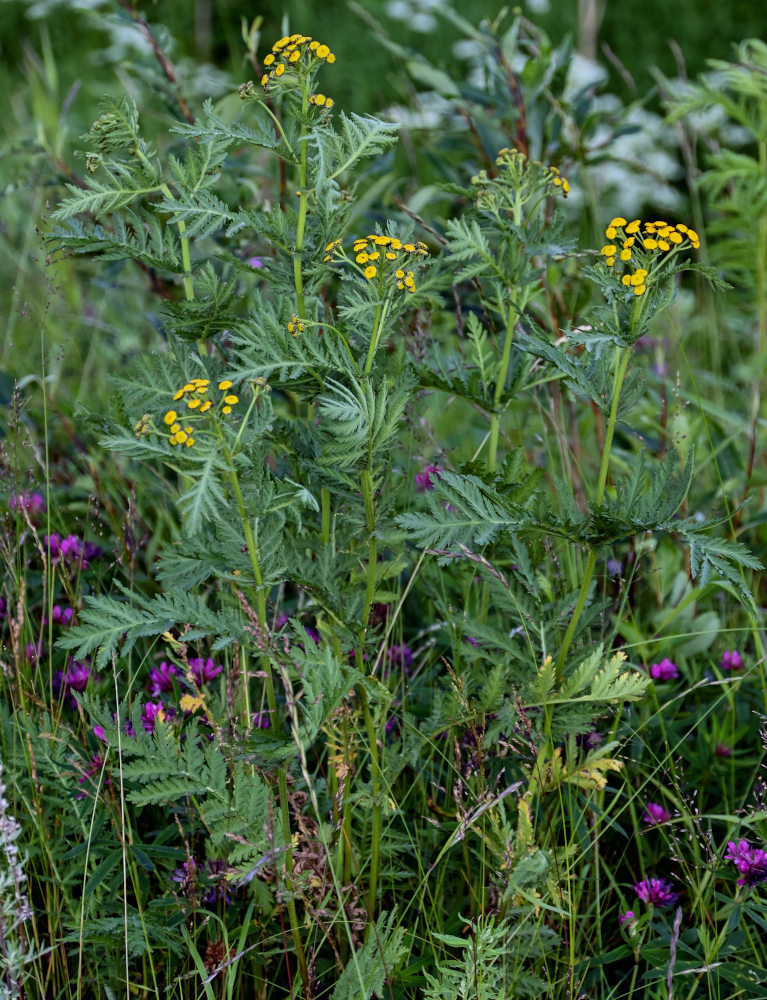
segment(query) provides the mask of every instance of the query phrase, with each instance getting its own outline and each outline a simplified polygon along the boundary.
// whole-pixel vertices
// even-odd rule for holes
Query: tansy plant
[[[354,198],[369,158],[379,159],[396,139],[396,125],[336,110],[330,97],[334,57],[326,43],[294,33],[273,44],[259,81],[241,85],[239,115],[207,101],[196,120],[172,127],[174,148],[161,158],[143,137],[132,100],[110,100],[89,134],[88,178],[56,208],[49,244],[61,251],[135,262],[166,295],[158,306],[168,349],[144,360],[134,375],[117,375],[114,426],[101,444],[129,460],[165,467],[177,501],[178,535],[162,544],[156,564],[157,592],[90,597],[59,646],[114,672],[116,705],[80,695],[118,769],[119,792],[135,809],[172,805],[178,810],[180,845],[205,835],[224,856],[228,889],[260,913],[256,946],[310,997],[319,965],[338,980],[335,998],[381,995],[427,939],[410,970],[436,961],[431,934],[404,935],[432,892],[430,877],[464,850],[459,879],[483,913],[491,896],[512,923],[541,931],[543,893],[558,913],[567,903],[567,877],[550,874],[559,847],[553,828],[538,824],[538,803],[565,786],[599,791],[618,766],[611,743],[586,753],[577,742],[598,717],[641,695],[647,679],[602,646],[615,636],[592,582],[598,555],[647,532],[674,532],[688,544],[699,585],[716,576],[752,607],[738,568],[755,564],[743,547],[711,538],[704,523],[676,516],[693,473],[670,452],[661,460],[626,447],[612,465],[616,428],[642,396],[641,381],[629,372],[633,344],[668,305],[698,237],[685,227],[612,219],[599,261],[585,270],[605,299],[576,327],[557,314],[548,278],[574,250],[556,206],[570,189],[561,171],[507,148],[460,193],[464,207],[448,222],[417,230],[407,218],[363,220]],[[561,397],[569,389],[600,413],[602,440],[595,482],[579,497],[562,469],[541,469],[527,416],[543,392]],[[155,679],[167,698],[190,673],[189,644],[202,642],[228,660],[224,698],[185,693],[177,705],[145,710],[117,694],[127,655],[149,637],[163,644],[165,671]],[[418,501],[402,445],[427,390],[466,402],[473,453],[462,467],[429,465]],[[412,588],[448,639],[445,658],[424,654],[440,697],[397,714],[391,704],[407,697],[405,654],[392,643]],[[497,753],[522,726],[536,754],[507,764],[517,783],[498,793],[505,765],[472,763],[453,798],[450,753],[439,739],[457,722],[470,729],[477,754]],[[437,820],[418,841],[392,797],[396,785],[409,797],[414,777]],[[144,947],[142,896],[125,902],[134,955]],[[405,334],[426,321],[434,313],[433,348],[408,354]],[[284,912],[291,942],[272,955],[279,930]],[[187,888],[198,867],[191,857],[176,879]],[[419,858],[424,850],[431,860],[406,873],[403,854]],[[391,732],[402,728],[402,750],[392,750]],[[529,962],[521,935],[518,962]]]

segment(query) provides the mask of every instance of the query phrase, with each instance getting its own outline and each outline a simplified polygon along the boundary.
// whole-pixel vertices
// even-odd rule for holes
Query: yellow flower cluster
[[[304,331],[304,323],[297,314],[293,314],[287,325],[288,332],[295,337]]]
[[[365,278],[371,281],[377,277],[380,283],[391,274],[398,290],[415,291],[414,271],[406,266],[421,256],[429,256],[426,244],[419,241],[415,243],[403,242],[396,238],[376,234],[372,234],[354,241],[353,250],[355,262],[363,268],[362,272]],[[341,240],[334,240],[325,249],[324,262],[331,260],[336,250],[341,244]]]
[[[505,164],[514,165],[518,162],[525,166],[529,163],[541,168],[547,181],[553,186],[561,189],[564,197],[568,196],[570,189],[569,181],[560,174],[559,168],[552,166],[545,166],[539,161],[528,161],[526,156],[519,151],[503,147],[499,152],[496,158],[496,165],[501,166]]]
[[[314,40],[309,36],[298,34],[282,37],[273,45],[272,50],[264,59],[264,66],[269,69],[261,78],[261,86],[267,91],[271,82],[283,76],[288,69],[296,66],[303,59],[308,69],[316,60],[323,60],[330,64],[335,63],[335,56],[326,45]],[[332,106],[332,102],[325,98],[324,107]]]
[[[629,263],[638,254],[642,263],[647,263],[654,252],[666,253],[688,244],[694,249],[699,249],[700,243],[698,234],[683,223],[672,225],[662,220],[643,222],[638,219],[629,222],[620,216],[612,219],[605,231],[606,238],[611,242],[602,247],[600,253],[608,267],[614,267],[617,258],[624,263]],[[635,295],[642,295],[646,290],[646,278],[649,272],[645,268],[637,267],[633,272],[622,274],[621,283],[632,289]]]
[[[214,401],[210,397],[210,383],[208,379],[194,378],[174,394],[173,399],[176,404],[184,400],[188,411],[186,415],[190,420],[209,411],[214,405]],[[195,442],[193,425],[182,426],[182,416],[175,409],[171,409],[163,416],[163,422],[169,429],[169,442],[172,446],[183,444],[187,447],[192,447]],[[221,413],[225,415],[231,413],[231,407],[239,401],[238,396],[226,393],[221,400]],[[136,426],[136,433],[146,433],[148,429],[148,418],[146,414]],[[229,380],[223,380],[218,385],[219,391],[227,393],[233,383]]]

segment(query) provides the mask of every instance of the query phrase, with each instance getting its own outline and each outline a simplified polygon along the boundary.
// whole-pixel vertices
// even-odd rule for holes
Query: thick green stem
[[[375,355],[377,349],[386,315],[388,311],[390,301],[388,298],[386,301],[378,304],[374,318],[372,334],[363,374],[367,376],[371,371]]]
[[[515,313],[510,309],[507,323],[503,351],[493,399],[494,409],[491,419],[490,440],[488,462],[488,471],[492,473],[496,470],[497,452],[500,424],[500,414],[498,410],[503,394],[507,377],[515,323]]]
[[[303,245],[308,206],[308,193],[306,189],[307,179],[307,139],[301,139],[300,150],[299,179],[299,210],[297,226],[295,251],[293,257],[294,277],[297,305],[297,313],[300,318],[305,318],[305,307],[303,289],[302,267]],[[308,96],[306,81],[304,81],[302,97],[302,116],[305,120],[308,110]]]
[[[360,685],[359,694],[371,755],[373,805],[370,858],[370,873],[368,889],[368,910],[371,922],[375,922],[378,881],[382,817],[381,790],[382,786],[380,761],[374,723],[364,687]],[[377,555],[377,542],[375,534],[375,512],[373,482],[371,469],[370,465],[361,472],[361,482],[369,539],[366,597],[361,620],[360,640],[355,655],[357,668],[362,671],[364,667],[363,654],[363,645],[375,591]]]
[[[329,541],[330,533],[330,494],[328,488],[322,486],[321,491],[321,526],[320,541],[322,545],[326,545]]]
[[[606,433],[595,499],[597,506],[603,502],[606,485],[611,448],[618,414],[620,395],[630,357],[631,347],[616,348],[616,361],[611,406]],[[556,675],[557,683],[561,683],[567,655],[581,615],[586,605],[596,563],[596,550],[592,548],[589,554],[580,589],[578,599],[560,649],[556,666]]]
[[[278,782],[280,813],[283,839],[286,846],[286,878],[285,883],[288,894],[287,906],[291,931],[301,978],[306,996],[310,988],[310,978],[302,941],[292,882],[293,862],[290,820],[287,786],[287,769],[283,766],[278,769]],[[254,578],[257,618],[262,629],[266,630],[266,600],[256,538],[245,504],[231,453],[226,451],[232,488],[237,502]],[[263,656],[262,661],[271,726],[277,727],[278,712],[272,668],[268,656]],[[250,702],[247,676],[244,680],[245,696],[246,728],[250,723]]]

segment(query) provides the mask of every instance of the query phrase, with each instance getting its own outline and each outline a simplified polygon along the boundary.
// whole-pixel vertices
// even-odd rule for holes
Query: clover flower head
[[[439,480],[443,469],[441,466],[433,464],[427,464],[421,471],[415,474],[415,480],[418,492],[421,493],[434,489],[434,482],[432,478]]]
[[[212,658],[200,658],[189,658],[189,664],[190,672],[195,684],[200,687],[205,683],[211,681],[222,672],[224,666],[215,664]]]
[[[634,884],[634,890],[638,898],[652,906],[661,907],[670,906],[677,902],[679,896],[665,879],[646,878]]]
[[[637,297],[643,295],[647,288],[647,279],[654,276],[663,260],[663,255],[688,247],[697,250],[701,246],[698,234],[683,223],[674,225],[661,220],[643,222],[639,218],[628,222],[624,217],[614,217],[604,231],[608,242],[600,249],[600,256],[604,257],[606,266],[613,269],[617,258],[623,264],[632,265],[634,270],[627,270],[620,278],[621,283]]]
[[[68,697],[70,707],[74,709],[78,705],[73,693],[85,691],[90,679],[98,680],[97,676],[92,672],[89,662],[80,662],[70,659],[65,671],[56,671],[53,678],[53,690],[57,697]]]
[[[720,667],[725,671],[734,671],[742,669],[743,665],[742,659],[738,651],[734,650],[730,651],[725,651],[720,662]]]
[[[679,670],[675,663],[666,658],[658,663],[653,663],[650,667],[650,676],[655,680],[664,681],[677,679],[679,676]]]
[[[412,665],[413,657],[412,649],[406,644],[396,644],[386,649],[386,657],[390,664],[403,668],[406,672],[409,671]]]
[[[164,692],[171,692],[173,689],[173,678],[179,678],[179,669],[174,665],[163,661],[156,667],[152,667],[149,672],[148,678],[150,695],[155,698]]]
[[[59,605],[54,605],[51,610],[50,620],[47,616],[42,617],[42,625],[55,624],[65,626],[71,625],[74,614],[73,608],[67,606],[63,607]]]
[[[636,919],[633,910],[628,910],[624,913],[619,915],[619,920],[621,925],[632,921]]]
[[[737,881],[739,885],[752,886],[761,882],[767,881],[767,851],[761,848],[752,847],[746,839],[738,842],[729,842],[724,856],[725,860],[733,861],[741,877]]]
[[[46,504],[42,494],[35,492],[32,493],[24,492],[22,493],[16,493],[11,496],[9,505],[11,511],[18,512],[24,511],[33,518],[46,510]]]
[[[272,47],[271,52],[266,55],[263,62],[266,71],[261,78],[261,87],[267,91],[274,82],[282,79],[288,70],[294,70],[301,74],[305,73],[322,61],[332,65],[335,61],[335,56],[327,45],[300,33],[280,38]],[[333,102],[326,98],[324,103],[317,106],[332,106]],[[320,97],[325,95],[314,95]]]
[[[654,825],[663,823],[669,821],[671,817],[669,812],[661,804],[653,802],[649,802],[646,807],[645,813],[642,817],[642,821],[649,825]]]
[[[170,713],[165,707],[161,701],[157,702],[147,702],[142,706],[141,719],[143,727],[147,732],[153,732],[157,720],[164,722]]]

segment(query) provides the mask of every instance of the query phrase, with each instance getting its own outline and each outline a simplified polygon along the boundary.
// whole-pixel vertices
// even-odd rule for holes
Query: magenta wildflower
[[[143,727],[147,732],[153,732],[155,726],[155,722],[158,718],[162,721],[166,718],[167,712],[162,702],[146,702],[142,708],[141,719]]]
[[[732,750],[730,746],[726,744],[718,743],[715,747],[715,756],[722,758],[728,758],[732,755]]]
[[[310,627],[305,626],[304,630],[306,634],[315,644],[315,645],[319,645],[320,641],[320,636],[318,632],[314,629]]]
[[[149,687],[149,692],[152,697],[157,697],[163,692],[171,692],[173,689],[173,677],[179,677],[179,671],[175,665],[162,661],[158,667],[154,667],[150,669],[148,677]]]
[[[264,712],[255,712],[252,718],[253,726],[260,729],[270,729],[271,723],[268,710]]]
[[[635,915],[632,910],[628,910],[624,913],[619,915],[619,920],[622,925],[626,923],[635,919]]]
[[[434,488],[434,483],[431,476],[438,480],[442,477],[440,474],[444,471],[442,467],[438,465],[430,464],[425,466],[422,470],[415,475],[415,480],[417,487],[419,493],[425,492]]]
[[[201,658],[190,658],[189,663],[190,670],[197,686],[200,687],[205,683],[214,679],[223,669],[223,665],[216,665],[211,657],[206,659]]]
[[[742,878],[737,879],[738,884],[751,886],[761,882],[767,881],[767,851],[760,848],[752,848],[747,840],[741,840],[737,843],[729,842],[723,859],[733,861]]]
[[[408,645],[404,644],[397,644],[387,648],[386,653],[387,660],[393,665],[402,667],[405,671],[409,671],[412,665],[413,655],[411,650]]]
[[[668,680],[673,680],[679,678],[679,670],[675,663],[666,658],[659,663],[653,663],[650,668],[650,676],[655,680],[663,681]]]
[[[6,617],[7,607],[5,600],[0,596],[0,620],[2,620]]]
[[[82,692],[86,689],[89,679],[96,676],[91,670],[90,663],[70,660],[66,670],[56,672],[53,679],[53,691],[58,696],[69,696],[70,706],[75,709],[77,703],[73,692]]]
[[[643,822],[649,825],[653,825],[668,822],[671,818],[670,814],[660,803],[650,802],[647,805],[646,810],[642,818]]]
[[[33,665],[36,665],[42,654],[42,642],[40,639],[37,643],[33,642],[27,643],[25,650],[26,659]]]
[[[652,906],[663,907],[670,906],[677,902],[679,896],[665,879],[647,878],[640,881],[634,885],[634,890],[638,898]]]
[[[86,770],[78,779],[78,784],[83,784],[95,775],[103,767],[104,759],[102,756],[97,754],[93,756],[91,765]],[[86,793],[82,792],[77,795],[77,799],[80,800],[84,798]],[[109,778],[105,778],[104,785],[106,786],[110,784]]]
[[[254,269],[258,269],[263,268],[264,264],[262,259],[256,256],[252,256],[247,259],[246,262],[250,267]]]
[[[46,504],[44,499],[41,494],[36,492],[32,493],[18,493],[11,496],[10,505],[11,510],[20,512],[24,510],[33,518],[37,515],[43,513],[46,509]]]
[[[622,575],[623,569],[622,563],[618,560],[612,558],[607,560],[606,567],[608,575],[612,578],[620,577]]]
[[[738,651],[734,650],[730,651],[725,651],[723,654],[719,666],[725,671],[734,671],[742,669],[743,665],[742,659]]]
[[[46,616],[43,617],[42,624],[47,625],[51,623],[64,626],[70,625],[72,621],[74,613],[73,608],[67,606],[63,607],[55,604],[51,610],[51,615],[50,619]]]

